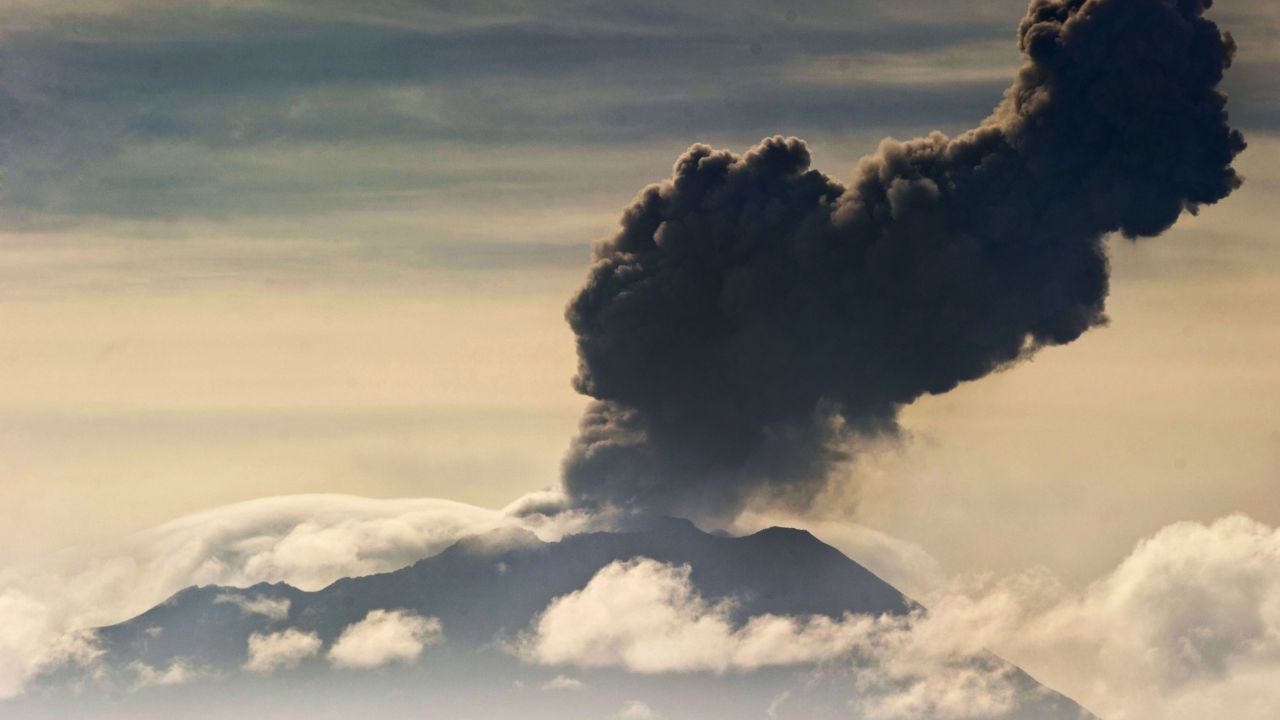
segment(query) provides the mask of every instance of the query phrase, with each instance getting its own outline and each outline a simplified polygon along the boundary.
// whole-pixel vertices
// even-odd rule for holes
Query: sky
[[[0,628],[0,699],[22,692],[65,630],[123,620],[188,584],[287,581],[312,590],[342,576],[393,570],[473,532],[541,521],[521,509],[551,502],[587,400],[570,384],[579,364],[565,310],[587,273],[593,246],[617,232],[622,209],[695,141],[741,152],[774,133],[805,139],[815,168],[846,183],[883,138],[964,132],[991,113],[1020,64],[1014,35],[1023,0],[940,3],[911,0],[606,1],[602,0],[188,0],[0,0],[0,329],[0,614],[24,619]],[[993,649],[1109,718],[1274,717],[1280,650],[1280,322],[1280,207],[1280,6],[1261,0],[1219,0],[1209,15],[1234,36],[1239,50],[1222,88],[1249,147],[1234,161],[1244,186],[1154,239],[1108,238],[1112,276],[1105,328],[903,409],[900,435],[864,445],[831,488],[806,510],[753,507],[726,527],[738,533],[774,524],[802,525],[933,608],[925,645],[943,637]],[[531,528],[547,540],[594,525],[571,512]]]
[[[443,498],[494,508],[559,481],[561,462],[586,401],[569,385],[576,359],[563,308],[586,272],[591,245],[616,229],[619,212],[644,185],[668,176],[675,156],[694,141],[741,151],[770,133],[806,138],[818,169],[844,180],[881,139],[968,129],[994,108],[1019,63],[1012,30],[1025,5],[1017,0],[948,5],[920,2],[386,2],[363,4],[277,0],[71,3],[5,0],[0,6],[0,325],[9,335],[0,352],[0,563],[31,559],[69,545],[103,543],[190,513],[241,500],[301,493]],[[948,572],[1011,572],[1042,564],[1078,586],[1113,568],[1139,540],[1178,520],[1209,522],[1233,512],[1280,524],[1280,325],[1280,253],[1273,241],[1280,176],[1280,14],[1271,3],[1236,0],[1214,8],[1214,18],[1235,36],[1240,50],[1226,81],[1232,121],[1250,143],[1236,164],[1247,181],[1234,195],[1151,241],[1109,240],[1113,272],[1108,326],[997,374],[907,407],[903,438],[857,460],[858,491],[825,499],[815,520],[848,520],[924,548]]]

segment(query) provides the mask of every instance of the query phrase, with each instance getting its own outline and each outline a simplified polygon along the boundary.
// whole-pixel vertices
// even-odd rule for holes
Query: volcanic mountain
[[[343,579],[312,593],[281,583],[244,587],[189,587],[133,619],[96,631],[100,653],[90,664],[46,675],[38,691],[5,707],[4,717],[348,718],[358,713],[380,718],[608,718],[885,717],[884,705],[872,713],[864,701],[876,690],[859,677],[876,671],[854,652],[802,663],[764,656],[748,664],[678,668],[683,658],[658,655],[645,663],[566,661],[557,663],[530,651],[541,620],[565,597],[582,599],[606,569],[669,568],[667,576],[685,579],[704,614],[697,626],[706,628],[716,617],[737,634],[758,618],[806,618],[807,625],[844,627],[858,618],[890,621],[928,612],[879,577],[805,531],[774,527],[742,538],[705,533],[686,520],[659,518],[635,522],[623,531],[582,533],[547,543],[522,530],[501,530],[464,539],[437,554],[394,572]],[[979,677],[1001,677],[1016,697],[986,715],[980,702],[924,710],[918,717],[963,717],[1008,720],[1076,720],[1093,716],[994,655],[967,658]],[[262,637],[280,640],[281,653],[253,658]],[[391,647],[383,662],[364,662],[359,649]],[[362,646],[346,637],[355,625],[372,631]],[[630,610],[605,618],[624,625],[646,607]],[[911,693],[911,680],[897,677],[897,692]],[[570,628],[600,620],[567,616]],[[581,605],[560,604],[560,617]],[[990,690],[960,687],[961,693]]]

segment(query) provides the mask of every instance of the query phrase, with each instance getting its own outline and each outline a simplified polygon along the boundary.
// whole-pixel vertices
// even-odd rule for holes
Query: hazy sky
[[[1026,3],[838,2],[380,2],[65,2],[0,0],[0,328],[0,562],[124,534],[196,510],[248,498],[307,492],[447,498],[494,507],[555,482],[584,401],[569,388],[575,358],[562,307],[584,276],[591,242],[611,233],[621,208],[645,184],[668,176],[674,156],[695,140],[741,150],[768,133],[794,134],[809,140],[817,168],[844,179],[882,137],[968,129],[990,111],[1018,64],[1013,31]],[[1176,520],[1211,520],[1236,510],[1280,524],[1280,247],[1275,243],[1280,185],[1280,12],[1272,2],[1235,0],[1213,10],[1241,47],[1226,83],[1232,118],[1251,144],[1237,162],[1247,181],[1240,191],[1153,241],[1113,241],[1112,325],[1017,367],[908,408],[906,442],[862,459],[863,496],[826,509],[923,546],[951,571],[1014,570],[1042,562],[1069,580],[1086,580],[1115,565],[1137,540]]]

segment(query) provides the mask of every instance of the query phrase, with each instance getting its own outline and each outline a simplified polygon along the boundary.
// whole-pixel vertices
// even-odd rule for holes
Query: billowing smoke
[[[1030,356],[1043,346],[1068,343],[1104,321],[1109,269],[1102,237],[1117,231],[1130,238],[1159,235],[1183,213],[1222,199],[1241,183],[1230,164],[1245,142],[1228,126],[1224,95],[1216,89],[1235,47],[1203,13],[1211,0],[1033,0],[1018,32],[1025,63],[999,107],[980,126],[953,139],[939,133],[906,142],[884,140],[876,154],[862,160],[848,187],[811,168],[805,143],[795,138],[770,137],[741,156],[696,144],[677,160],[671,180],[645,188],[625,211],[618,234],[598,248],[588,279],[566,310],[580,353],[576,389],[594,398],[566,460],[565,486],[578,503],[627,506],[692,515],[728,512],[759,493],[799,504],[812,499],[859,440],[895,431],[897,411],[923,394],[939,394]]]

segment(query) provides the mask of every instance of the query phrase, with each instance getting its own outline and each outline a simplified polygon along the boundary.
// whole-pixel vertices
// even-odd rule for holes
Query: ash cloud
[[[951,139],[939,133],[909,141],[885,140],[846,186],[811,168],[809,152],[799,138],[772,137],[741,155],[696,144],[677,160],[671,179],[645,188],[624,212],[618,233],[599,247],[587,280],[565,313],[576,337],[580,364],[574,387],[593,399],[565,461],[565,487],[579,505],[610,505],[694,515],[725,514],[761,494],[803,505],[826,485],[834,468],[866,438],[895,433],[898,410],[922,395],[941,393],[1031,356],[1042,347],[1068,343],[1104,321],[1109,267],[1102,238],[1116,231],[1131,239],[1159,235],[1184,212],[1221,200],[1241,183],[1230,162],[1244,147],[1243,137],[1228,126],[1224,95],[1216,89],[1235,51],[1231,38],[1203,15],[1210,0],[1033,0],[1017,32],[1025,63],[994,113],[976,128]]]

